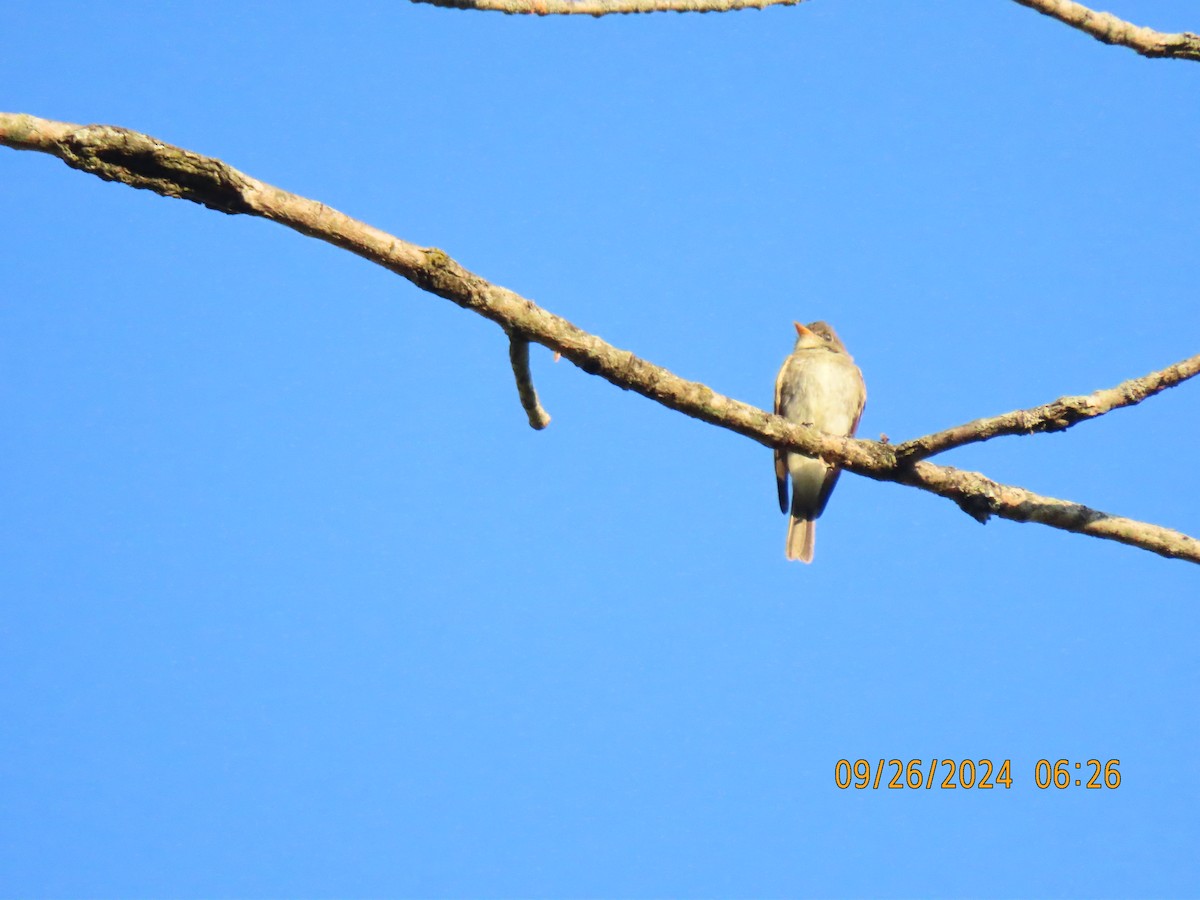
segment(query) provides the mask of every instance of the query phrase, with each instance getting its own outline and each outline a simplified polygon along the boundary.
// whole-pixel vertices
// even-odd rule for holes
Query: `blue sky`
[[[1112,543],[998,520],[981,527],[941,498],[845,475],[820,524],[815,565],[786,564],[769,450],[617,390],[534,347],[533,373],[554,423],[535,434],[519,409],[499,329],[352,256],[274,225],[103,183],[39,154],[0,152],[3,239],[0,544],[0,895],[14,897],[1199,896],[1200,594],[1195,567]],[[1196,288],[1200,65],[1143,60],[1009,3],[905,4],[858,0],[726,15],[527,20],[390,3],[7,3],[0,8],[2,108],[60,120],[120,124],[209,155],[456,259],[613,343],[734,397],[766,407],[796,319],[832,321],[864,372],[870,396],[859,434],[900,440],[964,421],[1112,385],[1200,351]],[[1107,511],[1198,533],[1197,383],[1060,435],[1003,439],[946,455],[944,462]],[[1011,759],[1010,790],[840,791],[833,771],[838,759]],[[1038,759],[1121,759],[1117,790],[1038,790],[1033,770]],[[1112,11],[1164,30],[1200,30],[1191,2],[1114,2]]]

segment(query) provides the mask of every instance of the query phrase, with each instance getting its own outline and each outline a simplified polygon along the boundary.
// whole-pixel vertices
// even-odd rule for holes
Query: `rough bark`
[[[100,125],[83,126],[0,112],[0,145],[52,154],[73,167],[108,180],[196,202],[221,212],[260,216],[345,249],[401,275],[419,287],[500,324],[511,342],[536,342],[561,354],[582,370],[690,416],[748,437],[764,445],[818,457],[864,477],[909,485],[948,498],[981,523],[993,515],[1019,522],[1032,522],[1128,544],[1165,556],[1200,563],[1200,541],[1168,528],[1114,516],[1081,505],[997,483],[980,474],[937,465],[919,457],[938,452],[934,435],[897,445],[832,436],[815,431],[720,394],[702,383],[686,380],[582,330],[518,294],[472,273],[439,249],[417,246],[352,218],[321,203],[284,191],[243,173],[217,159],[197,154],[124,128]],[[964,435],[985,433],[990,426],[975,423],[957,428],[953,440],[941,440],[946,449],[966,442]],[[1197,359],[1178,364],[1186,369],[1172,384],[1196,373]],[[935,449],[898,451],[902,448],[924,448],[932,441]]]

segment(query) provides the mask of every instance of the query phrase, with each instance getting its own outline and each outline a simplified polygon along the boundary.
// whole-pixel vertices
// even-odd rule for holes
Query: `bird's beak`
[[[815,336],[813,332],[805,326],[798,322],[794,322],[794,326],[799,337],[810,336]]]

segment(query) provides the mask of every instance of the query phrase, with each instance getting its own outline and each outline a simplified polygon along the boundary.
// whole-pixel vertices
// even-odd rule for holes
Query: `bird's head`
[[[831,326],[823,321],[817,321],[804,325],[795,321],[794,325],[798,336],[795,346],[795,350],[815,350],[822,349],[840,353],[846,353],[846,349]]]

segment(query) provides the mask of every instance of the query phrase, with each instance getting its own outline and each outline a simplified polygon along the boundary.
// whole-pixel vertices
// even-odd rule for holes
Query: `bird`
[[[774,412],[792,422],[803,424],[833,435],[852,437],[855,433],[866,401],[865,383],[861,372],[832,327],[822,320],[805,325],[794,323],[797,337],[793,351],[785,360],[776,378]],[[776,449],[774,455],[780,510],[788,514],[788,475],[791,479],[790,519],[785,548],[787,560],[813,561],[816,519],[822,514],[840,473],[840,469],[820,459]]]

